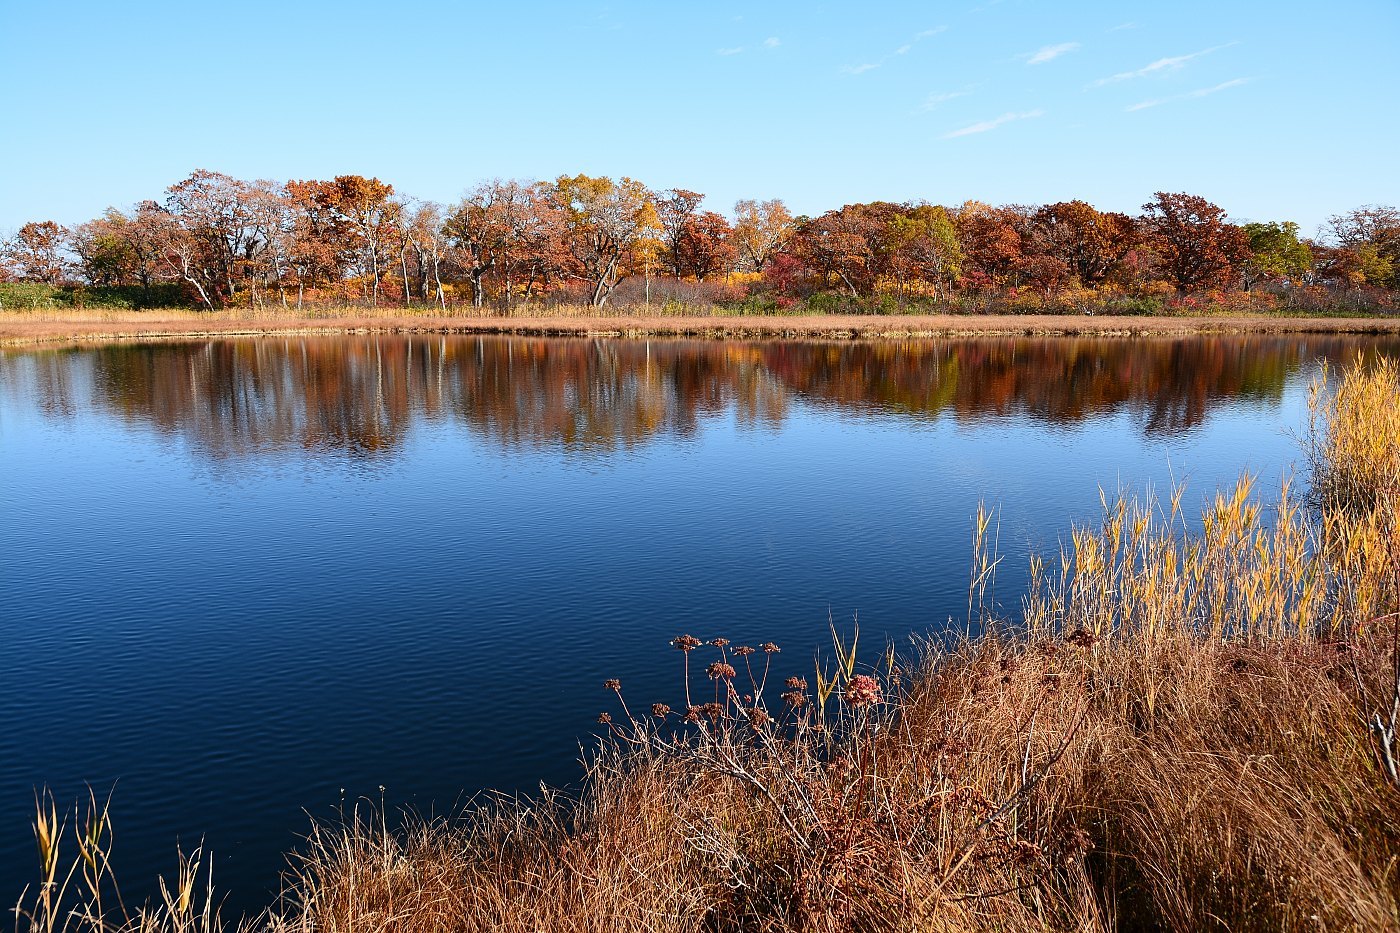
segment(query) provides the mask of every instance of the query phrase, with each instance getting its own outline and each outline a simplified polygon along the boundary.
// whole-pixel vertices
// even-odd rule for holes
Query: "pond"
[[[858,619],[866,656],[966,619],[972,517],[981,501],[1000,510],[997,602],[1015,612],[1030,549],[1054,550],[1074,522],[1096,518],[1100,492],[1186,482],[1191,506],[1248,468],[1267,496],[1296,461],[1309,383],[1321,359],[1344,363],[1359,352],[1400,354],[1396,340],[1321,336],[803,342],[568,339],[420,335],[229,339],[0,353],[0,899],[13,898],[36,874],[29,823],[35,787],[50,786],[64,803],[90,785],[113,798],[117,870],[137,895],[201,838],[216,855],[215,879],[234,911],[266,904],[299,833],[360,798],[444,814],[484,787],[523,791],[575,781],[599,711],[612,708],[601,681],[619,676],[632,703],[678,702],[680,661],[668,641],[681,633],[779,644],[778,672],[809,674],[815,654]]]

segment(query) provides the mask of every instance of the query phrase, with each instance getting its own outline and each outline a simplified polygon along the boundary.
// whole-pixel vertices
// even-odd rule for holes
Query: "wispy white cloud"
[[[930,111],[949,101],[970,95],[972,91],[970,87],[955,91],[930,93],[920,109],[925,112]]]
[[[1137,24],[1134,22],[1125,22],[1111,28],[1107,31],[1114,32],[1123,31],[1137,28]]]
[[[993,130],[1007,123],[1043,116],[1043,110],[1039,109],[1020,113],[1009,112],[995,118],[970,125],[944,134],[943,139],[954,138],[983,133]]]
[[[765,39],[763,43],[764,47],[769,48],[778,48],[781,44],[781,40],[777,37],[770,37]]]
[[[1036,65],[1046,63],[1080,48],[1080,42],[1068,42],[1052,45],[1048,45],[1029,55],[1027,59],[1027,65]]]
[[[841,68],[841,73],[858,75],[881,67],[894,57],[906,55],[917,45],[924,40],[940,34],[947,30],[948,26],[939,26],[917,32],[910,41],[901,45],[888,54],[874,61],[852,66],[848,65]]]
[[[1201,98],[1217,93],[1224,90],[1245,84],[1252,80],[1251,78],[1236,78],[1210,87],[1198,89],[1188,93],[1139,102],[1124,108],[1128,112],[1134,112],[1177,101]]]
[[[716,54],[722,56],[731,56],[739,54],[745,51],[744,47],[741,46],[737,47],[716,49]]]
[[[1187,54],[1162,58],[1134,71],[1122,72],[1093,82],[1093,87],[1160,74],[1170,73],[1180,69],[1187,63],[1195,59],[1238,44],[1238,42],[1230,42]]]

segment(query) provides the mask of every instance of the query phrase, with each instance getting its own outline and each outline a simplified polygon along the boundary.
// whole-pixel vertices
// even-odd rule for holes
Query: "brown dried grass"
[[[985,335],[1111,335],[1221,333],[1400,333],[1400,317],[1162,317],[1057,315],[799,315],[770,316],[700,313],[690,306],[673,315],[656,308],[600,309],[587,306],[555,306],[544,311],[532,308],[509,314],[460,307],[445,315],[436,309],[326,307],[300,312],[275,306],[259,309],[230,309],[213,312],[173,309],[142,311],[71,309],[0,312],[0,346],[50,342],[306,333],[497,333],[559,335],[754,337],[834,337],[857,338]]]

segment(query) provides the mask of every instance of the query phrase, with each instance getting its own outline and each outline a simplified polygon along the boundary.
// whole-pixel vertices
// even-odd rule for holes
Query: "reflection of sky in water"
[[[1314,354],[1343,358],[1366,341],[1307,340],[958,342],[864,352],[861,347],[474,340],[438,341],[405,342],[350,338],[0,356],[0,628],[7,664],[0,695],[0,878],[28,878],[30,788],[48,781],[70,796],[84,781],[117,786],[118,857],[135,877],[170,868],[175,840],[209,835],[222,880],[251,904],[271,884],[307,808],[324,815],[346,790],[443,807],[465,790],[571,780],[578,739],[605,702],[600,679],[621,676],[634,702],[674,701],[675,659],[666,642],[680,632],[784,644],[780,673],[806,673],[832,618],[843,624],[858,614],[869,644],[938,626],[965,611],[970,520],[979,500],[1001,508],[1000,601],[1015,607],[1029,547],[1052,547],[1074,521],[1096,516],[1099,489],[1189,479],[1191,504],[1250,467],[1270,490],[1297,453],[1285,430],[1301,427]]]

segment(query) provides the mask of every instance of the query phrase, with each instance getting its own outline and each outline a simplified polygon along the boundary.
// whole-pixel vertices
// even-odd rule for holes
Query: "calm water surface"
[[[265,903],[298,832],[357,796],[441,812],[479,788],[527,789],[577,778],[579,746],[608,702],[600,681],[620,676],[633,703],[676,702],[677,659],[667,640],[683,632],[782,645],[782,673],[806,673],[829,628],[859,617],[863,641],[907,640],[965,614],[970,518],[980,499],[1002,508],[1000,601],[1016,605],[1028,548],[1054,547],[1073,521],[1094,518],[1100,489],[1189,481],[1193,503],[1247,467],[1269,488],[1297,458],[1293,439],[1317,362],[1400,346],[1365,338],[1009,339],[875,343],[632,341],[446,337],[340,337],[167,343],[0,354],[0,901],[33,879],[30,807],[36,785],[72,800],[86,782],[114,792],[118,871],[141,882],[173,867],[176,845],[207,840],[235,909]]]

